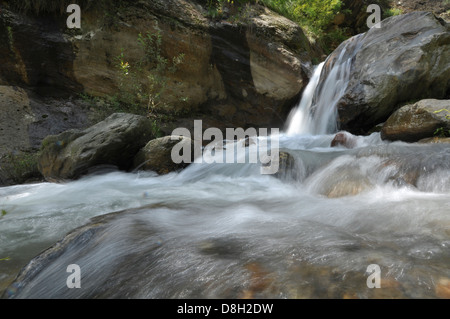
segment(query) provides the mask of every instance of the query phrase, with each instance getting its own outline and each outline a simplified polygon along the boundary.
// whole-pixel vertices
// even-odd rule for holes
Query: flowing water
[[[193,163],[183,171],[160,176],[150,173],[110,172],[63,184],[43,183],[0,188],[0,208],[7,213],[0,220],[0,259],[8,258],[0,261],[0,287],[5,290],[4,297],[27,298],[346,298],[423,298],[448,297],[450,254],[450,146],[443,144],[384,143],[377,133],[364,137],[354,137],[355,148],[330,147],[335,131],[335,110],[320,97],[334,101],[348,81],[348,60],[342,59],[330,73],[335,84],[326,82],[317,93],[322,65],[318,68],[298,107],[292,115],[286,131],[279,136],[280,148],[290,153],[295,164],[280,168],[283,173],[276,176],[260,174],[260,164]],[[68,276],[67,265],[78,264],[81,271],[81,289],[69,289],[66,284]],[[367,267],[373,264],[380,266],[381,288],[369,288]],[[34,257],[72,231],[66,239],[32,261],[16,282],[11,283],[20,270]],[[249,144],[247,153],[257,152],[256,145]]]

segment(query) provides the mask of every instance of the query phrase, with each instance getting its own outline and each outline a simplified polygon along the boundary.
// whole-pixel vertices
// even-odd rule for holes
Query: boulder
[[[326,77],[331,71],[341,55],[350,59],[348,86],[343,87],[344,93],[337,103],[340,128],[355,134],[361,134],[365,133],[377,124],[383,122],[395,111],[399,104],[412,100],[430,98],[442,99],[450,94],[450,25],[428,12],[415,12],[407,14],[396,16],[383,20],[380,28],[373,28],[363,34],[359,35],[344,42],[330,55],[324,68],[318,90],[322,86]]]
[[[431,138],[437,130],[441,128],[446,131],[450,130],[450,100],[444,100],[426,99],[410,105],[405,105],[392,114],[382,127],[381,134],[382,139],[391,141],[398,140],[409,142],[416,142],[422,139]]]
[[[38,168],[42,175],[48,180],[60,180],[77,178],[89,172],[89,170],[99,165],[112,165],[125,170],[131,167],[133,158],[136,154],[152,136],[152,127],[150,121],[146,117],[137,115],[122,113],[115,113],[95,125],[84,130],[72,130],[66,131],[58,135],[49,136],[43,140],[41,154],[38,160]]]
[[[194,142],[191,138],[183,136],[165,136],[167,137],[158,138],[150,141],[140,150],[134,159],[134,164],[135,170],[140,170],[153,171],[159,174],[166,174],[187,167],[194,159],[193,157],[194,153],[193,146],[194,148]],[[183,161],[179,163],[172,158],[172,150],[176,151],[176,155],[182,156],[187,154],[183,154],[182,150],[190,149],[190,154],[188,154],[189,161],[185,162]],[[173,148],[177,145],[177,149]]]

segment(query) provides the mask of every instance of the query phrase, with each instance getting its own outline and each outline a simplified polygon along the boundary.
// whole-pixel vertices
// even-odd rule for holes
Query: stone
[[[323,71],[324,79],[330,71],[348,41],[354,42],[345,54],[351,59],[349,82],[342,96],[337,103],[337,109],[339,116],[339,124],[341,129],[359,135],[364,134],[374,126],[385,121],[403,102],[419,99],[442,99],[449,95],[450,87],[450,25],[428,12],[414,12],[408,14],[396,16],[383,20],[379,29],[373,28],[363,34],[345,41],[330,55]],[[325,82],[321,79],[318,89]]]
[[[126,170],[131,167],[133,159],[136,154],[152,136],[152,127],[150,121],[146,117],[132,114],[122,113],[114,113],[103,121],[84,130],[69,130],[57,135],[49,136],[43,140],[41,154],[38,160],[38,169],[47,180],[53,181],[78,178],[88,173],[92,169],[99,165],[113,165],[120,169]]]
[[[448,299],[450,299],[450,279],[448,278],[440,278],[436,284],[435,289],[436,296],[439,298]]]
[[[357,142],[355,136],[347,132],[340,132],[338,133],[337,133],[332,141],[330,146],[332,147],[343,146],[350,149],[355,147]]]
[[[419,140],[418,143],[434,143],[432,144],[441,143],[450,143],[450,139],[448,136],[447,138],[443,137],[433,137],[431,138],[427,138]]]
[[[427,138],[432,138],[436,131],[441,128],[446,131],[450,130],[450,100],[444,100],[426,99],[413,104],[403,106],[391,115],[382,127],[381,134],[382,139],[394,141],[395,140],[399,140],[407,142],[415,142]]]
[[[135,170],[140,170],[153,171],[161,175],[185,168],[193,161],[194,149],[193,151],[194,142],[191,138],[183,136],[165,136],[167,137],[158,138],[150,141],[139,151],[134,160],[134,164]],[[185,162],[175,163],[172,158],[172,149],[177,143],[180,149],[190,149],[191,152],[190,157],[190,162],[186,163]],[[180,154],[181,157],[184,154]]]

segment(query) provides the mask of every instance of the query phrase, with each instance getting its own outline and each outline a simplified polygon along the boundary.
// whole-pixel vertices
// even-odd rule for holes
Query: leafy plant
[[[437,131],[434,132],[434,136],[439,137],[450,137],[450,130],[448,130],[442,127],[439,128],[435,130]]]
[[[11,259],[10,257],[7,257],[0,259],[0,261],[7,261]]]
[[[447,129],[443,127],[441,127],[435,130],[437,131],[434,132],[434,136],[441,137],[450,137],[450,129]],[[447,112],[447,114],[445,115],[445,119],[450,120],[450,111],[447,109],[442,109],[440,110],[434,111],[435,114],[443,112]]]
[[[300,25],[311,40],[320,43],[326,53],[330,53],[339,44],[348,38],[347,29],[342,28],[330,29],[337,14],[341,13],[346,14],[350,13],[348,9],[343,9],[343,0],[259,0],[262,4],[295,22]]]
[[[390,17],[393,16],[401,15],[404,12],[401,9],[397,8],[390,8],[386,10],[385,10],[383,14],[384,18]]]
[[[183,62],[185,57],[184,52],[170,58],[163,56],[161,31],[156,23],[154,32],[147,31],[145,34],[139,33],[137,41],[144,54],[142,59],[133,64],[127,60],[123,49],[121,53],[117,58],[117,65],[119,72],[119,86],[120,90],[119,94],[119,98],[126,103],[136,105],[142,105],[146,107],[148,112],[151,116],[155,115],[157,109],[162,109],[170,107],[163,99],[167,86],[167,81],[168,75],[175,73]],[[181,97],[180,100],[187,101],[187,97]]]
[[[1,210],[1,214],[0,218],[4,217],[7,213],[4,209]]]

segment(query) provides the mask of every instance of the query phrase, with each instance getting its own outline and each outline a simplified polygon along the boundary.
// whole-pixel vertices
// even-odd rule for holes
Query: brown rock
[[[393,114],[388,119],[383,126],[381,132],[381,137],[386,140],[400,140],[408,142],[415,142],[427,138],[433,137],[433,136],[437,129],[442,128],[445,130],[450,130],[450,123],[449,112],[444,110],[450,110],[450,100],[442,100],[429,99],[425,100],[422,100],[414,104],[403,106]]]
[[[445,299],[450,299],[450,279],[448,278],[440,278],[437,283],[435,288],[435,292],[437,296],[437,297]]]
[[[350,149],[355,147],[356,145],[356,137],[353,135],[347,132],[340,132],[335,135],[335,136],[331,143],[331,147],[342,146],[343,146]]]

